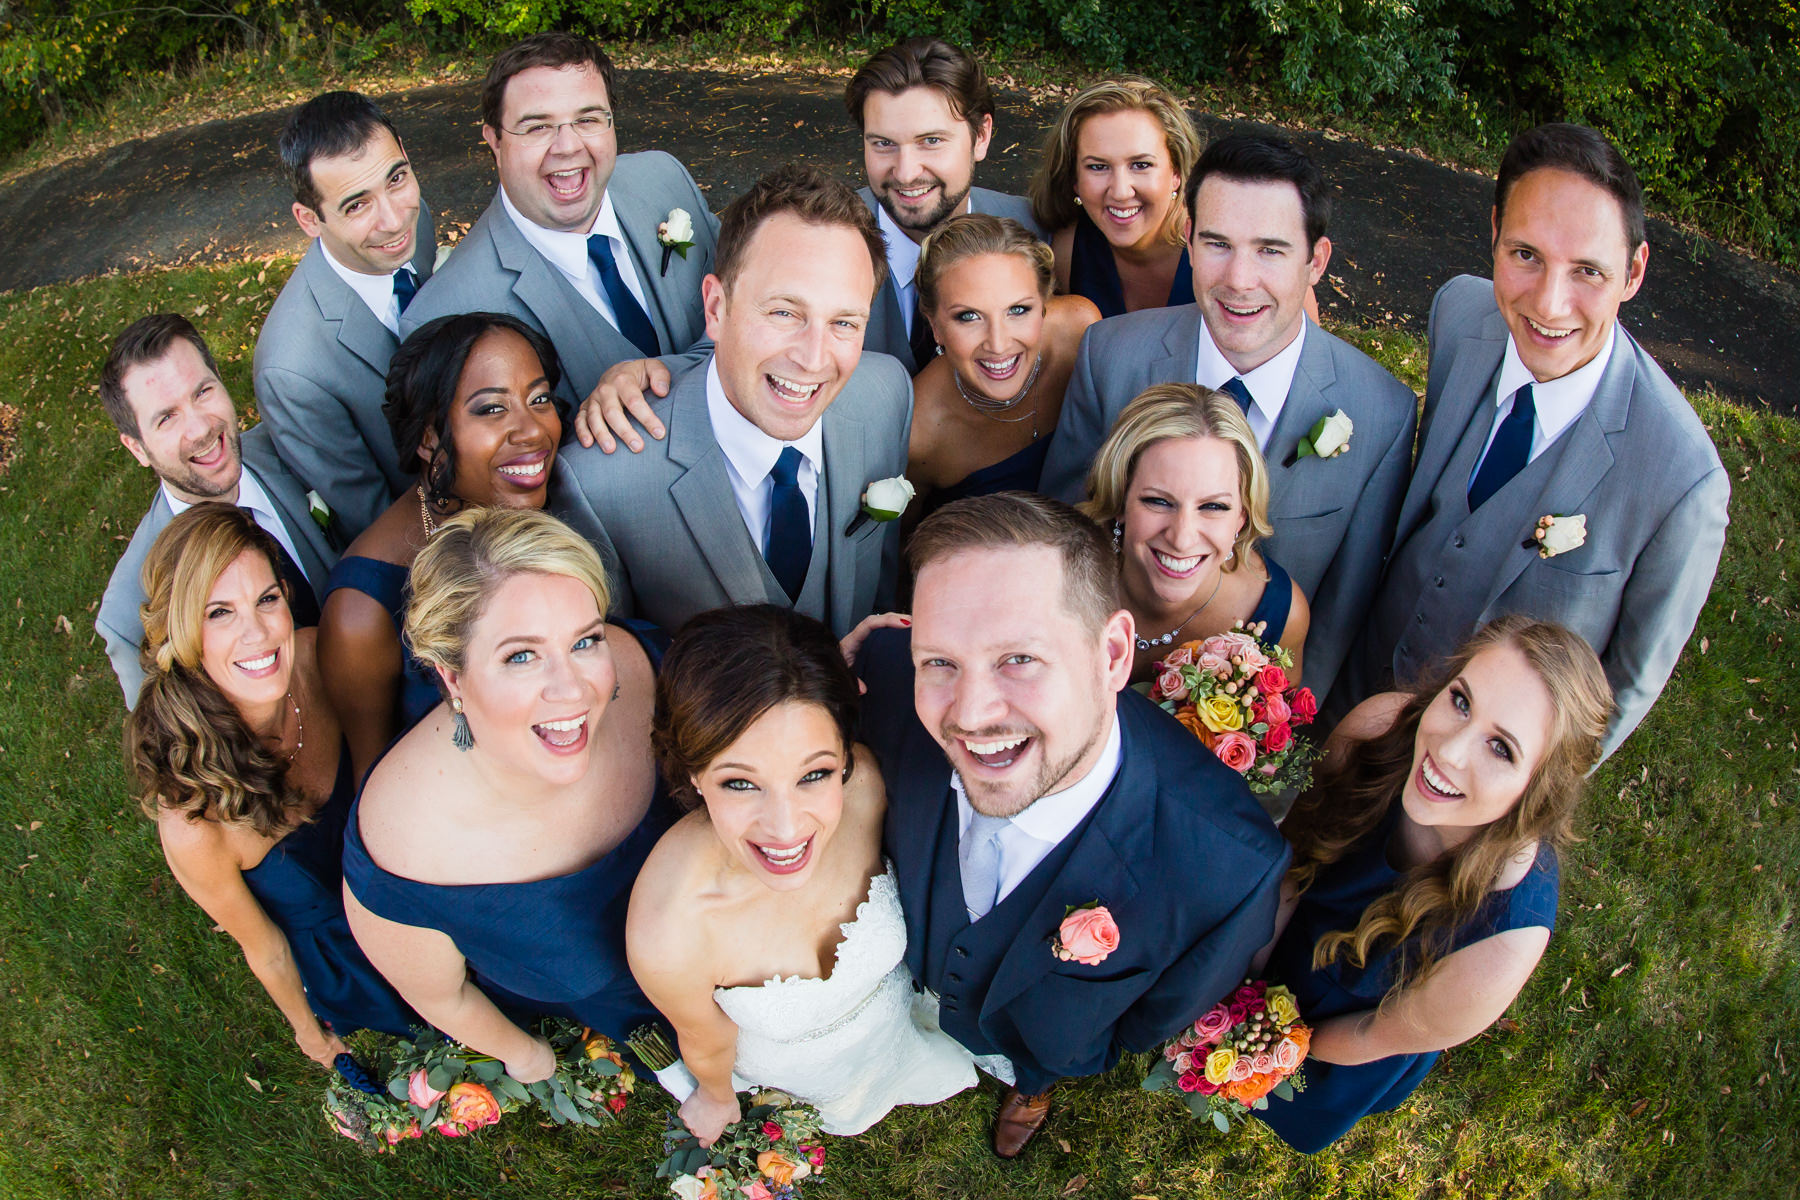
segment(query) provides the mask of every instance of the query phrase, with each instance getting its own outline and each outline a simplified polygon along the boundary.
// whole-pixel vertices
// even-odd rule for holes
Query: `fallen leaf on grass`
[[[1057,1138],[1056,1142],[1061,1152],[1066,1154],[1071,1152],[1071,1143],[1065,1139]]]
[[[1627,1118],[1635,1118],[1639,1116],[1647,1109],[1649,1102],[1647,1098],[1643,1098],[1634,1103],[1627,1113]]]
[[[65,615],[59,614],[54,622],[53,632],[64,634],[72,634],[73,629],[70,621]]]
[[[1085,1175],[1076,1175],[1066,1183],[1060,1193],[1061,1196],[1072,1196],[1084,1190],[1089,1180]]]
[[[260,1094],[264,1091],[261,1083],[246,1073],[243,1077],[253,1090]]]
[[[1632,968],[1636,964],[1628,962],[1614,969],[1610,974],[1610,978],[1616,978]]]
[[[1515,1034],[1520,1032],[1522,1027],[1517,1021],[1509,1017],[1502,1017],[1496,1022],[1496,1026],[1501,1032],[1509,1034]]]

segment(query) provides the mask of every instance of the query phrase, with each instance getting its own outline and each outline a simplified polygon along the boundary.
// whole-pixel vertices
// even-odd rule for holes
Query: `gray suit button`
[[[1417,624],[1421,626],[1425,625],[1425,616],[1421,613],[1417,613],[1415,619]]]
[[[1459,533],[1454,536],[1452,544],[1455,548],[1460,549],[1464,547],[1465,543],[1464,536]]]
[[[963,947],[959,946],[955,948],[955,954],[959,957],[967,958],[969,952]]]
[[[1440,589],[1445,586],[1445,579],[1441,576],[1439,576],[1434,579],[1434,586]]]

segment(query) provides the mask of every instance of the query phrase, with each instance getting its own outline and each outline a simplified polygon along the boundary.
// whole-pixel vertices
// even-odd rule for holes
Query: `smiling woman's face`
[[[832,716],[822,705],[790,699],[765,710],[738,738],[692,779],[705,803],[711,826],[732,858],[768,887],[781,891],[802,888],[837,828],[842,817],[847,750]]]
[[[271,562],[261,551],[245,549],[215,580],[202,610],[201,667],[221,693],[241,711],[262,706],[287,695],[293,668],[294,624]]]

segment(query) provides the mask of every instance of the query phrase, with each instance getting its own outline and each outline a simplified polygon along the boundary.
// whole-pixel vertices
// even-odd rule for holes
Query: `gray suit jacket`
[[[1274,534],[1261,548],[1291,574],[1311,603],[1311,627],[1304,647],[1303,680],[1322,701],[1333,688],[1352,642],[1362,627],[1392,541],[1411,456],[1418,407],[1415,394],[1360,351],[1309,321],[1291,389],[1266,446]],[[1123,408],[1147,387],[1163,382],[1193,383],[1203,319],[1197,304],[1140,311],[1096,323],[1085,333],[1043,474],[1042,491],[1074,503],[1084,498],[1087,469]],[[1355,424],[1349,447],[1340,457],[1288,460],[1314,423],[1341,408]]]
[[[899,360],[914,375],[923,366],[914,361],[895,283],[891,273],[874,301],[865,339],[865,349],[889,355]],[[1014,219],[1043,241],[1045,236],[1032,214],[1029,201],[1023,197],[978,188],[970,188],[970,211]],[[865,186],[857,193],[872,213],[879,213],[879,203],[871,189]]]
[[[729,479],[726,459],[713,434],[705,395],[709,359],[675,378],[668,397],[653,402],[669,431],[665,440],[648,440],[642,453],[610,455],[571,443],[560,455],[551,508],[597,545],[615,588],[613,613],[643,617],[672,632],[696,613],[727,604],[790,603],[743,522]],[[816,511],[813,560],[802,595],[793,607],[825,622],[841,637],[866,615],[892,603],[898,567],[898,522],[863,521],[852,535],[845,532],[860,510],[863,491],[871,481],[904,473],[911,413],[911,382],[900,365],[884,355],[868,353],[822,417],[824,465]]]
[[[643,357],[642,352],[603,318],[558,269],[529,244],[504,209],[499,193],[427,286],[422,288],[401,321],[403,336],[437,316],[485,310],[512,314],[545,334],[558,351],[565,377],[558,390],[574,404],[586,399],[604,372],[618,362]],[[685,167],[664,152],[646,152],[619,156],[608,186],[635,271],[647,294],[646,310],[665,354],[684,352],[705,335],[700,282],[712,269],[719,225]],[[693,221],[695,244],[684,257],[671,253],[663,270],[663,248],[657,240],[657,226],[677,207],[686,209]]]
[[[160,485],[111,575],[100,603],[95,624],[121,686],[128,709],[134,707],[145,676],[138,652],[143,638],[140,608],[146,599],[141,579],[142,567],[156,538],[174,517]],[[322,594],[328,573],[338,558],[338,551],[311,515],[305,485],[288,472],[276,454],[266,425],[258,425],[241,435],[241,453],[244,470],[252,472],[270,496],[295,547],[297,562],[318,595]]]
[[[1497,416],[1493,390],[1509,334],[1488,280],[1462,275],[1441,288],[1431,310],[1429,384],[1416,466],[1402,507],[1394,551],[1342,701],[1356,701],[1426,670],[1483,623],[1502,614],[1521,613],[1562,624],[1580,634],[1598,651],[1620,710],[1604,744],[1608,755],[1636,727],[1662,690],[1709,592],[1725,537],[1730,482],[1704,428],[1679,390],[1622,327],[1590,405],[1560,437],[1472,515],[1467,508],[1467,485]],[[1587,515],[1586,544],[1546,560],[1522,545],[1542,515]]]
[[[259,412],[285,465],[309,488],[318,491],[350,538],[364,530],[414,478],[400,471],[390,428],[383,411],[386,372],[399,341],[329,264],[315,238],[278,297],[258,336],[253,359],[253,379]],[[429,210],[421,205],[412,269],[424,280],[430,277],[435,255],[434,228]]]

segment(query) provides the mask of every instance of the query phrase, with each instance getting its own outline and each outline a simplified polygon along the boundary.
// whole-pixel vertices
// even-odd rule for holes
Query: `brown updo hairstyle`
[[[819,621],[786,608],[769,605],[750,605],[717,609],[696,615],[682,626],[664,660],[657,682],[651,742],[664,780],[679,805],[690,812],[703,803],[692,781],[768,710],[787,701],[818,705],[826,711],[839,731],[846,754],[846,776],[860,711],[860,693],[854,676],[830,630]]]
[[[287,778],[287,763],[267,748],[201,666],[206,601],[219,577],[246,551],[263,555],[285,599],[288,587],[276,567],[280,555],[274,539],[244,510],[230,503],[200,502],[174,518],[153,543],[140,574],[146,600],[140,609],[144,633],[140,654],[145,676],[137,702],[124,724],[124,754],[141,808],[154,819],[163,808],[184,812],[190,820],[210,819],[245,824],[263,836],[274,836],[289,827],[301,796]]]
[[[1030,266],[1036,279],[1040,298],[1047,301],[1053,289],[1054,261],[1051,249],[1017,221],[988,214],[970,213],[950,218],[930,233],[922,245],[915,279],[921,310],[927,313],[935,312],[941,301],[939,287],[943,274],[958,261],[982,255],[1015,255]]]

